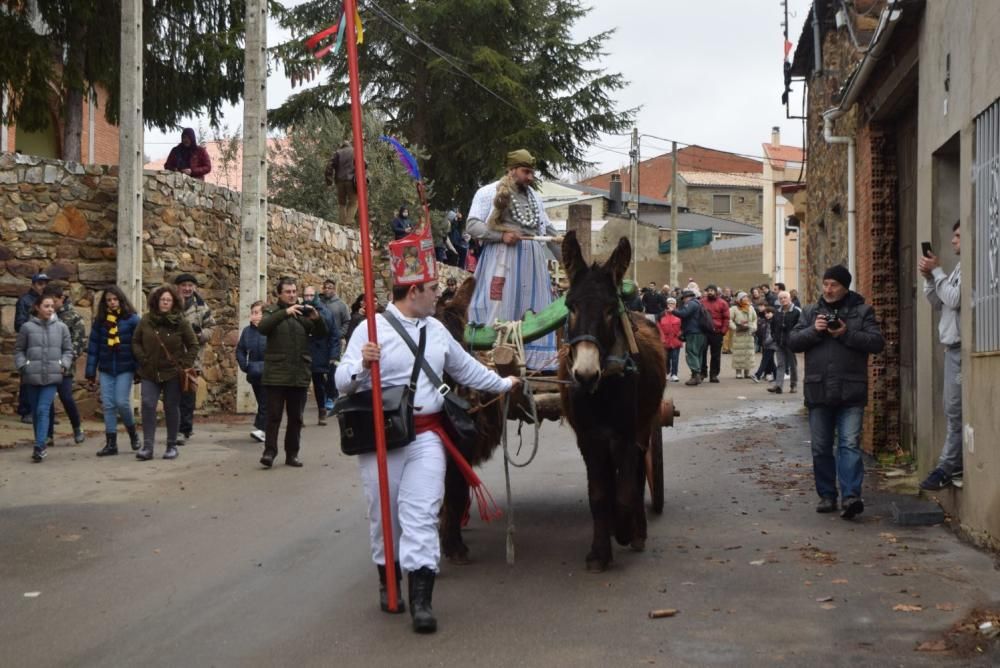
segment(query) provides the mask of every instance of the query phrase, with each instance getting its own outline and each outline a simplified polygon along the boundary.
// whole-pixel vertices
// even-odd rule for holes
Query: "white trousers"
[[[432,431],[417,434],[415,441],[404,447],[387,453],[387,461],[394,554],[403,571],[410,572],[427,567],[437,572],[440,556],[440,545],[438,529],[439,512],[443,501],[446,464],[445,449],[439,437]],[[385,565],[381,512],[376,454],[372,453],[358,456],[359,466],[368,506],[372,559],[378,565]]]

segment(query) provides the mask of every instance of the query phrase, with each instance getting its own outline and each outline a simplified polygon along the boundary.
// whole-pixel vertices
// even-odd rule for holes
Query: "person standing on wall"
[[[139,316],[121,289],[116,286],[108,286],[103,291],[89,339],[87,351],[87,364],[85,373],[88,391],[95,392],[95,378],[99,376],[101,401],[105,425],[106,445],[96,454],[101,457],[117,455],[117,421],[120,417],[128,433],[132,451],[138,450],[140,445],[131,403],[132,386],[137,367],[132,348],[132,340],[140,321]]]
[[[205,344],[211,340],[215,323],[213,315],[203,298],[197,292],[198,282],[195,276],[188,273],[177,275],[174,281],[178,291],[184,316],[190,324],[198,341],[194,367],[200,374],[202,367],[202,359]],[[193,434],[193,425],[197,396],[197,391],[181,392],[180,407],[180,432],[186,440],[190,440]],[[185,441],[179,441],[177,445],[183,445]]]
[[[32,460],[37,463],[43,461],[47,455],[47,442],[52,406],[57,390],[72,362],[73,352],[71,336],[68,328],[55,315],[55,305],[53,296],[43,295],[37,299],[31,308],[29,319],[23,323],[17,334],[14,355],[15,365],[22,379],[22,389],[30,409],[34,431],[34,444]]]
[[[311,380],[310,336],[322,337],[327,334],[326,324],[315,307],[298,303],[296,279],[282,276],[275,288],[276,303],[265,307],[259,330],[267,339],[262,382],[265,388],[267,411],[264,452],[259,462],[266,468],[271,468],[278,453],[277,441],[283,413],[288,416],[284,444],[286,466],[303,467],[299,454],[304,405]]]
[[[197,144],[194,128],[184,128],[182,132],[181,143],[171,149],[164,166],[164,170],[180,172],[199,180],[203,180],[206,175],[211,172],[212,167],[210,158],[205,148]]]
[[[346,226],[354,224],[358,205],[353,143],[346,138],[328,162],[325,171],[325,182],[327,186],[335,186],[338,204],[338,223]]]
[[[941,313],[938,329],[940,343],[944,346],[944,385],[942,398],[946,425],[945,442],[936,467],[920,485],[921,489],[932,491],[939,490],[961,478],[963,470],[962,435],[961,346],[960,315],[961,299],[961,269],[958,261],[950,274],[945,274],[936,255],[928,250],[918,261],[918,267],[925,280],[924,293],[933,309]],[[951,242],[955,255],[960,256],[961,237],[960,222],[955,222]]]

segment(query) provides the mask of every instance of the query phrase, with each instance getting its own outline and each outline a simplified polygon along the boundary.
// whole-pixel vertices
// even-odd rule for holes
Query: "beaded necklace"
[[[511,216],[514,221],[523,228],[530,229],[538,229],[540,222],[540,216],[530,193],[528,192],[529,206],[523,207],[516,196],[511,196]]]

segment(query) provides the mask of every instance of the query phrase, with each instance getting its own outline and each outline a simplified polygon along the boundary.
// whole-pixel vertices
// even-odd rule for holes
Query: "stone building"
[[[938,497],[973,539],[995,549],[1000,546],[1000,452],[989,446],[1000,439],[994,392],[1000,369],[1000,261],[1000,215],[996,206],[1000,166],[1000,74],[993,65],[1000,56],[1000,4],[951,0],[929,3],[914,0],[874,3],[869,16],[849,15],[852,23],[837,27],[839,3],[815,1],[793,60],[793,74],[808,79],[809,180],[806,237],[808,271],[817,272],[830,263],[848,260],[855,268],[857,287],[874,305],[887,340],[886,352],[873,360],[870,404],[866,419],[865,444],[871,451],[911,456],[924,476],[933,468],[944,440],[945,422],[940,402],[944,359],[937,333],[937,318],[921,292],[924,282],[915,269],[921,242],[930,242],[948,272],[958,260],[948,249],[953,223],[961,222],[963,268],[961,301],[964,486],[944,489]],[[812,22],[815,18],[821,37],[822,57],[814,59]],[[853,39],[861,41],[865,54],[854,47]]]
[[[678,172],[678,191],[677,195],[678,207],[682,207],[692,212],[750,225],[761,229],[763,205],[763,187],[764,183],[760,174],[748,173],[749,174],[685,170]],[[671,199],[672,195],[669,190],[664,199]]]

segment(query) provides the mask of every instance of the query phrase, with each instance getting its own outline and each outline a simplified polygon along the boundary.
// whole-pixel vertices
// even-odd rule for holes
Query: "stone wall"
[[[695,186],[687,185],[686,190],[686,206],[692,212],[750,225],[758,228],[762,228],[762,212],[757,202],[762,192],[762,187],[753,188]],[[729,195],[731,202],[731,213],[714,213],[714,195]]]
[[[117,232],[117,167],[86,165],[3,153],[0,157],[0,366],[0,412],[13,412],[17,381],[13,369],[15,299],[28,289],[31,274],[42,270],[66,286],[73,304],[85,319],[89,331],[97,292],[116,280]],[[218,324],[203,353],[205,379],[199,400],[210,409],[234,410],[236,370],[234,348],[248,314],[239,314],[239,194],[171,172],[146,172],[144,189],[143,278],[146,292],[186,271],[199,277],[199,291],[213,311]],[[358,230],[277,206],[268,207],[268,272],[270,284],[281,275],[297,276],[301,285],[320,285],[328,277],[338,281],[338,292],[348,305],[362,291],[361,246]],[[384,304],[389,286],[383,251],[375,249],[376,291]],[[466,273],[449,268],[442,273],[464,277]]]

